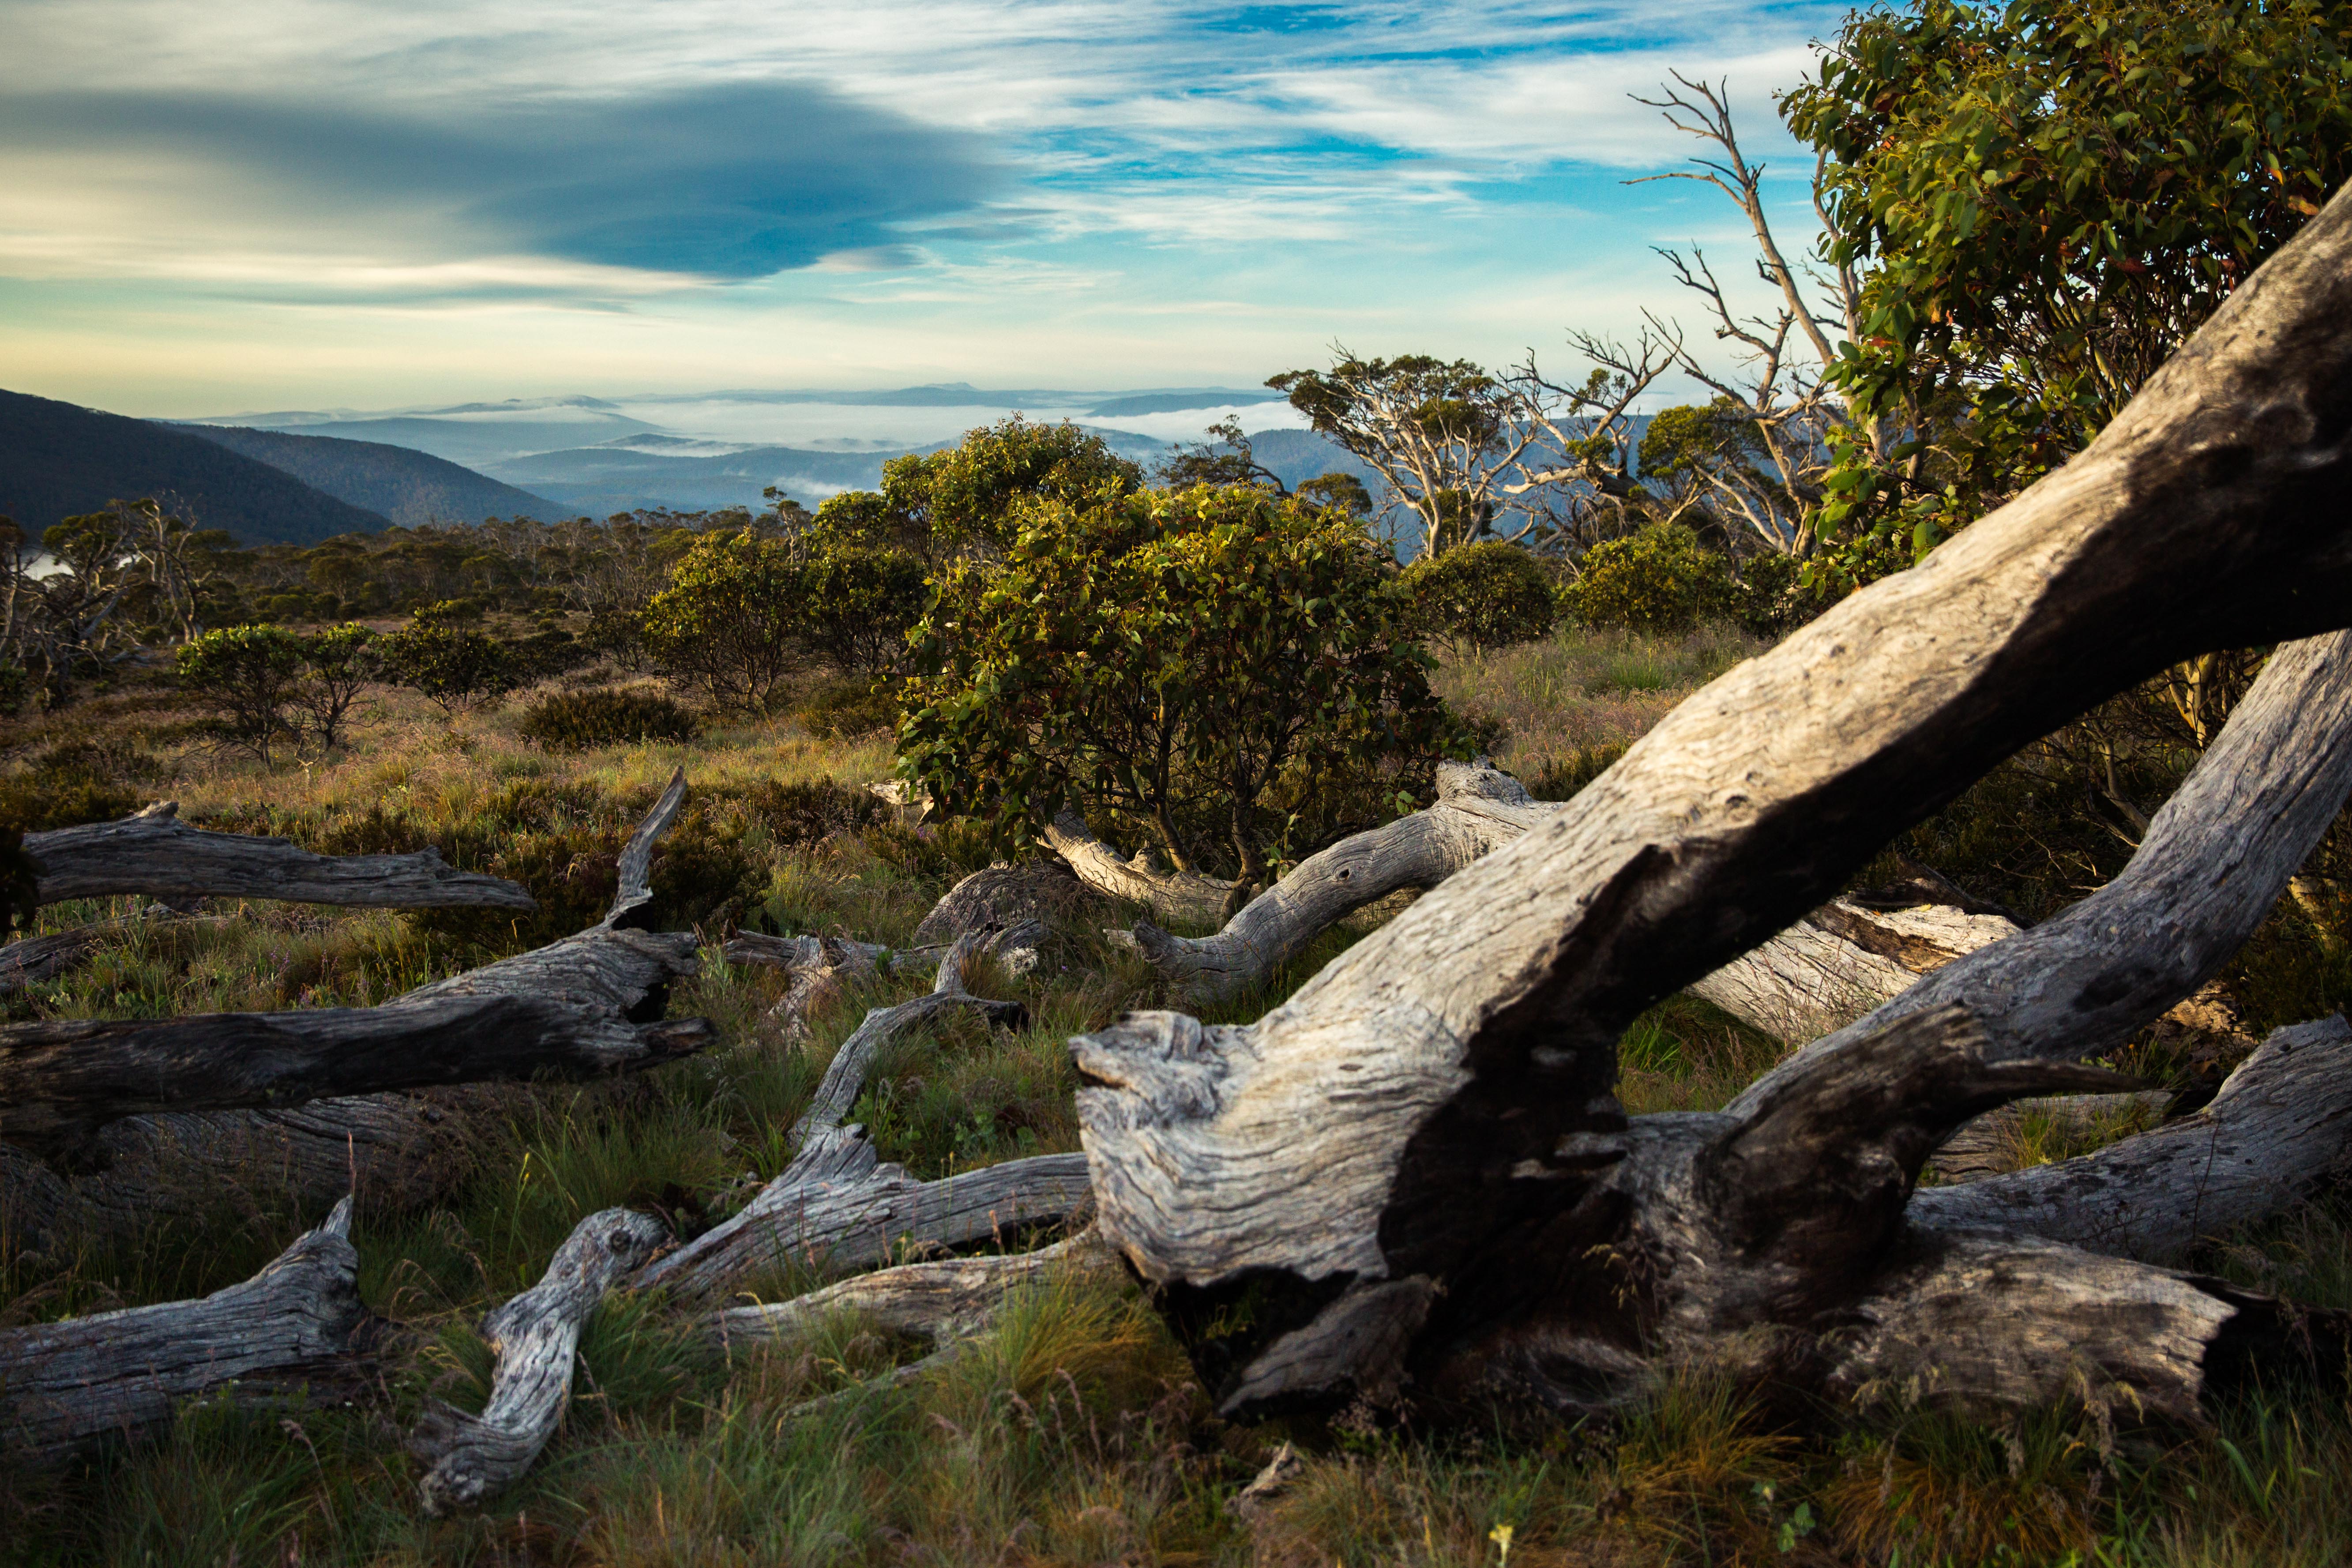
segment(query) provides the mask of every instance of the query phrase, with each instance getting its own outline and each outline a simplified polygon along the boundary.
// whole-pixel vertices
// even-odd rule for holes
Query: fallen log
[[[875,982],[886,970],[893,978],[939,974],[943,954],[953,942],[898,950],[845,938],[812,936],[779,937],[746,931],[730,937],[723,952],[729,962],[782,968],[792,976],[790,988],[770,1015],[782,1023],[788,1041],[806,1037],[810,1012],[836,1001],[846,985]],[[973,932],[978,941],[970,956],[992,956],[1016,977],[1035,969],[1045,933],[1042,924],[1031,920],[1003,929],[982,927]]]
[[[644,1068],[698,1048],[716,1034],[706,1019],[664,1020],[669,985],[698,972],[696,936],[625,929],[616,922],[643,919],[642,866],[633,887],[627,878],[604,921],[552,944],[422,986],[378,1007],[94,1025],[76,1021],[0,1026],[0,1139],[76,1165],[115,1163],[115,1169],[74,1183],[39,1179],[30,1160],[0,1160],[0,1204],[34,1231],[68,1231],[86,1220],[109,1234],[202,1206],[191,1193],[232,1186],[260,1173],[289,1200],[310,1207],[348,1189],[356,1162],[375,1152],[360,1176],[395,1201],[422,1202],[467,1165],[457,1155],[467,1097],[349,1092],[415,1085]],[[679,773],[646,820],[656,827],[674,817],[687,786]],[[70,1047],[87,1037],[122,1047],[100,1059],[77,1058]],[[338,1053],[355,1039],[367,1053],[346,1060]],[[285,1109],[194,1110],[226,1104]]]
[[[1031,1156],[929,1182],[919,1182],[898,1164],[882,1163],[858,1127],[821,1132],[749,1205],[723,1224],[651,1264],[639,1282],[646,1288],[666,1287],[690,1300],[723,1296],[754,1275],[803,1266],[837,1274],[891,1261],[907,1250],[946,1248],[1007,1237],[1027,1226],[1067,1221],[1083,1210],[1090,1196],[1086,1156],[1075,1153]]]
[[[855,1101],[872,1063],[891,1043],[946,1013],[967,1008],[979,1013],[989,1025],[1017,1028],[1026,1026],[1027,1010],[1021,1003],[974,996],[965,986],[966,967],[984,948],[987,933],[966,933],[937,961],[935,987],[930,993],[891,1006],[870,1009],[858,1028],[837,1049],[808,1108],[793,1128],[789,1138],[793,1148],[803,1147],[815,1131],[838,1127]]]
[[[1911,1201],[1914,1223],[1942,1233],[1971,1229],[2027,1233],[2099,1252],[2147,1259],[2167,1258],[2219,1232],[2278,1211],[2318,1191],[2352,1163],[2352,1030],[2340,1016],[2277,1030],[2236,1070],[2205,1109],[2084,1156],[1948,1186],[1922,1188]]]
[[[667,1235],[653,1215],[611,1208],[583,1219],[556,1253],[540,1283],[490,1312],[482,1329],[497,1357],[489,1397],[478,1416],[435,1400],[426,1408],[411,1437],[410,1451],[428,1468],[418,1485],[424,1511],[434,1518],[477,1506],[522,1476],[552,1436],[567,1405],[581,1330],[608,1292],[645,1261]]]
[[[283,1387],[315,1374],[331,1378],[363,1311],[356,1288],[357,1256],[348,1238],[352,1205],[347,1197],[319,1227],[303,1235],[255,1278],[201,1299],[104,1312],[62,1321],[0,1331],[0,1427],[8,1463],[27,1468],[48,1467],[90,1452],[111,1436],[135,1437],[169,1422],[178,1401],[246,1379],[265,1378]]]
[[[1535,802],[1519,782],[1482,762],[1438,764],[1436,803],[1378,829],[1351,836],[1311,857],[1243,908],[1213,936],[1193,939],[1172,935],[1150,921],[1138,921],[1132,931],[1138,950],[1190,1001],[1207,1005],[1238,994],[1262,981],[1344,917],[1399,889],[1432,888],[1502,844],[1512,842],[1559,808],[1555,804]],[[1198,919],[1201,908],[1186,904],[1180,918]],[[1082,868],[1080,875],[1098,886],[1108,871],[1090,876]],[[1066,831],[1054,845],[1067,859]]]
[[[1963,1184],[2005,1173],[2031,1162],[2021,1160],[2021,1147],[2040,1129],[2066,1143],[2090,1139],[2106,1142],[2152,1129],[2168,1115],[2176,1096],[2164,1090],[2063,1096],[2019,1100],[1992,1110],[1968,1123],[1947,1139],[1931,1158],[1928,1171],[1942,1184]]]
[[[835,1313],[849,1313],[884,1331],[945,1343],[983,1331],[1014,1293],[1061,1279],[1087,1281],[1126,1278],[1118,1256],[1092,1230],[1061,1242],[1026,1253],[950,1258],[901,1266],[855,1277],[791,1300],[722,1309],[709,1315],[709,1331],[724,1345],[784,1338],[806,1331]]]
[[[1803,1047],[1749,1087],[1728,1108],[1743,1113],[1790,1075],[1903,1016],[1965,999],[1977,1011],[2001,1053],[2089,1057],[2120,1045],[2210,981],[2255,931],[2352,792],[2352,639],[2330,635],[2278,649],[2173,796],[2157,812],[2133,857],[2116,879],[2058,916],[1942,966],[1857,1022]]]
[[[1558,814],[1448,879],[1253,1025],[1208,1027],[1179,1014],[1141,1015],[1074,1043],[1082,1128],[1103,1230],[1150,1282],[1223,1409],[1398,1399],[1439,1411],[1594,1409],[1654,1373],[1750,1348],[1801,1388],[1843,1395],[1934,1370],[1922,1396],[1999,1406],[2088,1396],[2189,1419],[2282,1318],[2278,1308],[2218,1284],[2018,1235],[1958,1238],[1903,1223],[1919,1163],[1960,1118],[2027,1095],[2126,1087],[2062,1062],[2130,1014],[2144,1021],[2189,994],[2233,931],[2271,848],[2341,808],[2351,726],[2342,711],[2239,763],[2231,835],[2208,835],[2175,900],[2121,907],[2094,961],[2062,964],[2070,1012],[2038,1005],[2059,990],[2014,975],[2027,1004],[1946,980],[2051,928],[2038,926],[1914,984],[1953,1005],[1885,1018],[1841,1060],[1815,1056],[1738,1117],[1627,1117],[1614,1095],[1617,1037],[1643,1010],[1818,909],[1884,845],[2026,742],[2135,681],[2200,651],[2309,637],[2352,622],[2352,531],[2336,500],[2352,476],[2352,195],[2343,194],[2229,300],[2084,453],[1907,571],[1875,583],[1686,700]],[[2273,656],[2273,685],[2298,683],[2313,661],[2352,667],[2352,643],[2334,636]],[[1954,1289],[2011,1259],[2019,1291]]]
[[[1832,900],[1742,956],[1694,982],[1686,990],[1763,1033],[1791,1045],[1801,1045],[1847,1025],[1909,988],[1920,976],[2021,929],[2007,918],[1943,906],[1874,911],[1845,900]]]
[[[40,864],[37,896],[41,904],[130,893],[177,900],[208,897],[241,897],[359,907],[420,908],[475,907],[530,911],[537,907],[527,889],[507,879],[451,868],[434,847],[405,855],[322,856],[305,851],[285,838],[219,833],[194,828],[177,819],[177,803],[165,801],[120,821],[26,834],[23,847]]]
[[[694,1298],[723,1295],[750,1275],[800,1263],[840,1272],[887,1260],[899,1247],[954,1247],[1042,1222],[1066,1220],[1088,1198],[1085,1156],[1075,1154],[1034,1156],[928,1183],[916,1181],[899,1164],[882,1163],[858,1125],[841,1126],[879,1048],[905,1019],[918,1021],[951,1004],[986,1005],[961,990],[962,957],[985,938],[970,932],[950,952],[958,962],[940,963],[941,987],[953,984],[953,996],[940,989],[895,1009],[876,1009],[858,1033],[867,1038],[855,1050],[844,1044],[811,1106],[793,1129],[793,1161],[736,1215],[651,1265],[641,1282]]]
[[[1090,1282],[1126,1278],[1116,1254],[1091,1231],[1031,1253],[957,1258],[897,1267],[856,1278],[790,1300],[723,1310],[712,1315],[711,1331],[723,1345],[791,1336],[841,1312],[854,1313],[886,1331],[929,1341],[933,1348],[925,1356],[854,1385],[794,1405],[777,1417],[777,1426],[809,1419],[881,1391],[903,1386],[950,1363],[994,1322],[1015,1294],[1062,1280]]]
[[[1169,870],[1159,866],[1148,848],[1126,858],[1098,838],[1076,814],[1064,811],[1045,827],[1042,841],[1064,860],[1086,886],[1108,897],[1147,908],[1159,921],[1212,928],[1220,927],[1231,913],[1239,885],[1189,870]]]

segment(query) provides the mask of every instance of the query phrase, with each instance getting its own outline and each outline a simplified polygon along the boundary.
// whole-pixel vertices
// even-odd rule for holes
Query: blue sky
[[[1811,237],[1802,159],[1772,119],[1771,94],[1798,81],[1843,5],[1736,4],[1174,5],[1138,0],[826,4],[690,0],[352,3],[347,0],[0,0],[0,385],[144,415],[752,386],[1244,384],[1324,356],[1328,345],[1570,365],[1564,330],[1630,332],[1644,308],[1686,313],[1650,245],[1702,242],[1727,260],[1748,254],[1741,216],[1715,192],[1685,183],[1626,186],[1692,150],[1631,99],[1673,70],[1727,80],[1752,152],[1769,159],[1785,245]]]

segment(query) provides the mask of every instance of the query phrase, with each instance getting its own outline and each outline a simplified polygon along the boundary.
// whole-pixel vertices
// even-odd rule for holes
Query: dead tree
[[[2289,1342],[2290,1312],[2216,1282],[2011,1232],[1947,1232],[1906,1220],[1913,1183],[1933,1143],[1968,1116],[2032,1094],[2135,1087],[2060,1059],[2101,1047],[2113,1020],[2179,1000],[2240,928],[2229,873],[2270,829],[2246,812],[2326,818],[2343,805],[2344,725],[2322,725],[2242,765],[2231,817],[2191,834],[2205,870],[2169,905],[2114,903],[2053,983],[2009,998],[1967,983],[2060,921],[1980,950],[1906,993],[1936,992],[1769,1084],[1733,1117],[1627,1117],[1614,1096],[1617,1036],[1643,1010],[1816,909],[1878,848],[2024,743],[2138,679],[2204,650],[2314,637],[2272,660],[2276,687],[2346,660],[2352,601],[2352,536],[2340,503],[2352,451],[2352,195],[2342,195],[2228,301],[2084,454],[1907,572],[1878,583],[1688,700],[1560,813],[1447,880],[1254,1025],[1208,1027],[1177,1013],[1139,1015],[1075,1043],[1081,1119],[1103,1231],[1154,1285],[1225,1410],[1361,1400],[1443,1410],[1504,1400],[1554,1413],[1612,1405],[1663,1366],[1733,1363],[1837,1396],[1903,1387],[1966,1406],[2079,1397],[2193,1420],[2210,1382]]]
[[[42,904],[128,893],[179,900],[207,897],[253,898],[358,907],[410,908],[479,907],[530,911],[537,907],[526,889],[507,879],[451,868],[434,847],[405,855],[320,856],[281,838],[219,833],[193,828],[176,818],[177,803],[165,801],[120,821],[26,834],[23,847],[38,862],[37,898]]]
[[[28,1468],[52,1466],[89,1452],[109,1437],[134,1437],[169,1421],[178,1400],[247,1379],[285,1390],[313,1375],[340,1382],[347,1341],[364,1312],[356,1288],[357,1256],[348,1237],[352,1205],[347,1197],[318,1228],[304,1234],[255,1278],[205,1298],[100,1313],[47,1324],[0,1331],[0,1425],[7,1463]]]
[[[577,1343],[585,1322],[617,1282],[639,1267],[667,1235],[654,1216],[623,1209],[599,1211],[580,1224],[557,1252],[541,1283],[490,1312],[482,1330],[498,1357],[489,1398],[478,1416],[436,1401],[428,1405],[409,1447],[428,1468],[419,1489],[425,1513],[436,1516],[478,1504],[523,1474],[552,1436],[568,1402]]]
[[[205,1196],[256,1168],[282,1196],[313,1211],[349,1189],[356,1164],[367,1195],[424,1202],[466,1169],[464,1113],[478,1094],[352,1092],[532,1076],[541,1070],[583,1073],[644,1068],[699,1047],[715,1035],[707,1020],[663,1018],[669,985],[698,972],[696,936],[634,929],[647,917],[652,849],[681,807],[688,785],[680,771],[625,847],[614,904],[599,924],[542,948],[432,983],[373,1009],[315,1009],[128,1024],[44,1023],[0,1027],[0,1137],[32,1153],[110,1168],[73,1181],[0,1149],[0,1203],[30,1232],[92,1227],[107,1235],[202,1206]]]
[[[1035,1155],[925,1184],[897,1164],[883,1163],[858,1125],[842,1125],[882,1044],[953,1006],[971,1006],[985,1015],[1016,1005],[973,997],[963,986],[964,959],[987,941],[984,933],[966,933],[940,963],[934,991],[892,1008],[876,1008],[837,1054],[810,1109],[792,1129],[795,1157],[740,1213],[685,1246],[656,1259],[637,1282],[698,1298],[726,1295],[750,1276],[799,1263],[841,1272],[882,1262],[902,1247],[950,1247],[1009,1236],[1035,1224],[1063,1222],[1085,1207],[1088,1195],[1086,1157],[1074,1154]]]

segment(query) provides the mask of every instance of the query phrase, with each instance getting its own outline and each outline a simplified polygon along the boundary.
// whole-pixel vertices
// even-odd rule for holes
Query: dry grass
[[[1060,1283],[1028,1297],[965,1356],[897,1392],[857,1389],[925,1351],[845,1316],[781,1344],[719,1350],[656,1300],[617,1297],[590,1325],[566,1426],[533,1474],[477,1519],[424,1521],[401,1436],[426,1395],[478,1402],[490,1362],[475,1327],[485,1308],[533,1279],[572,1224],[597,1207],[680,1195],[719,1215],[782,1165],[781,1136],[862,1010],[908,987],[855,989],[818,1014],[806,1046],[788,1048],[767,1016],[778,979],[704,951],[705,971],[671,1005],[719,1021],[721,1047],[637,1080],[514,1089],[464,1185],[430,1211],[363,1219],[362,1294],[399,1327],[378,1397],[356,1407],[260,1412],[198,1405],[160,1443],[0,1491],[0,1561],[12,1563],[688,1564],[1498,1564],[1599,1568],[1656,1564],[2095,1564],[2154,1568],[2352,1562],[2352,1423],[2340,1403],[2286,1386],[2223,1414],[2216,1431],[2161,1451],[2104,1451],[2099,1435],[2056,1416],[1997,1431],[1922,1414],[1776,1426],[1724,1384],[1672,1383],[1616,1421],[1542,1435],[1382,1432],[1304,1423],[1246,1430],[1218,1421],[1148,1302],[1131,1292]],[[853,835],[783,844],[742,798],[760,780],[866,782],[887,767],[880,743],[817,742],[782,724],[721,726],[696,743],[547,756],[517,739],[510,708],[454,719],[395,695],[343,756],[275,769],[187,748],[168,695],[131,689],[0,738],[20,756],[71,738],[137,739],[156,760],[148,795],[173,795],[189,815],[318,837],[377,811],[478,853],[574,877],[593,902],[596,859],[676,764],[688,767],[716,880],[749,877],[738,918],[902,941],[955,869]],[[372,1003],[524,938],[410,916],[248,905],[215,923],[133,916],[121,941],[69,980],[12,1002],[12,1016],[83,1016]],[[1018,985],[1034,1023],[1016,1037],[949,1022],[889,1053],[855,1111],[893,1157],[926,1174],[1076,1144],[1065,1039],[1153,997],[1148,973],[1108,948]],[[1565,774],[1635,737],[1692,687],[1753,649],[1725,633],[1673,642],[1570,634],[1440,672],[1447,692],[1510,723],[1502,758],[1524,775]],[[192,1294],[245,1276],[302,1223],[257,1202],[247,1213],[160,1234],[137,1249],[28,1252],[0,1236],[0,1323]],[[1780,1051],[1704,1005],[1675,999],[1639,1020],[1624,1039],[1622,1097],[1633,1111],[1717,1109]],[[2326,1305],[2352,1305],[2352,1223],[2326,1202],[2210,1247],[2197,1266]],[[1286,1436],[1307,1456],[1301,1479],[1250,1522],[1223,1506]],[[1355,937],[1339,931],[1220,1018],[1256,1016]],[[532,844],[579,852],[578,868],[529,859]],[[45,912],[52,929],[110,910],[68,906]],[[794,1405],[837,1393],[818,1416],[786,1418]],[[756,1287],[779,1296],[813,1281],[778,1276]],[[2058,1157],[2046,1137],[2018,1158]]]

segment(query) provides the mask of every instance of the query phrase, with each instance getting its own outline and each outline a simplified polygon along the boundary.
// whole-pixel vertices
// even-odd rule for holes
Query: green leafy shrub
[[[418,691],[447,712],[496,701],[517,685],[523,674],[510,647],[481,628],[478,607],[467,600],[442,601],[412,612],[411,626],[378,638],[375,645],[384,675],[397,684]]]
[[[369,627],[353,623],[334,627],[301,639],[306,675],[295,697],[323,747],[331,748],[341,742],[350,711],[361,690],[380,673],[380,664],[373,645],[374,635]]]
[[[160,764],[148,753],[117,743],[70,742],[53,747],[34,758],[24,771],[0,776],[0,826],[25,832],[36,832],[121,818],[140,807],[142,795],[131,785],[152,781],[160,775]]]
[[[880,508],[861,508],[859,521],[887,517],[901,520],[898,531],[923,539],[925,553],[935,560],[977,550],[984,552],[1007,548],[1023,524],[1019,514],[1027,503],[1085,509],[1132,494],[1143,485],[1140,467],[1117,455],[1102,438],[1066,422],[1051,426],[1013,416],[971,432],[956,448],[893,459],[884,465]]]
[[[900,718],[900,708],[891,681],[871,678],[834,680],[819,685],[794,715],[809,734],[823,739],[851,739],[893,729]]]
[[[1691,530],[1677,524],[1659,524],[1631,536],[1598,544],[1582,559],[1579,576],[1562,591],[1562,601],[1581,622],[1596,627],[1623,627],[1654,634],[1685,632],[1699,621],[1727,616],[1734,610],[1736,588],[1726,559],[1703,548]]]
[[[779,844],[796,847],[813,845],[839,834],[854,834],[887,820],[891,807],[869,792],[828,777],[810,782],[786,783],[763,778],[745,792],[740,804],[747,815],[764,825]]]
[[[940,582],[931,613],[916,633],[917,670],[901,730],[902,768],[952,816],[974,817],[1007,852],[1066,804],[1150,837],[1180,868],[1217,865],[1260,881],[1285,830],[1265,808],[1267,794],[1292,766],[1386,777],[1390,802],[1410,792],[1409,773],[1464,748],[1452,718],[1427,687],[1428,657],[1412,637],[1408,606],[1360,523],[1246,486],[1111,498],[1089,506],[1034,504],[1002,567],[960,566]]]
[[[1548,573],[1526,550],[1505,542],[1492,541],[1458,547],[1412,563],[1402,574],[1401,588],[1412,603],[1414,618],[1424,636],[1476,652],[1539,639],[1550,632],[1557,615],[1557,602]]]
[[[694,715],[670,698],[651,692],[606,688],[551,695],[530,704],[524,711],[518,728],[522,737],[549,751],[575,752],[654,741],[683,742],[693,741],[698,729]]]
[[[801,587],[804,609],[803,635],[810,649],[845,675],[877,675],[895,668],[905,656],[907,633],[921,616],[929,595],[924,569],[919,558],[902,550],[842,546],[824,549],[804,564]]]
[[[174,669],[183,687],[204,700],[213,710],[212,731],[227,743],[249,751],[267,763],[276,744],[299,741],[299,728],[288,712],[295,703],[305,658],[305,639],[275,625],[251,625],[209,630],[178,648]]]
[[[1742,628],[1758,637],[1779,639],[1812,619],[1836,601],[1825,588],[1806,584],[1804,565],[1790,555],[1766,552],[1752,557],[1739,566],[1732,597],[1732,614]]]
[[[716,707],[765,713],[783,685],[807,661],[803,637],[803,570],[786,542],[745,530],[698,539],[675,564],[669,586],[654,597],[642,617],[643,635],[649,656],[670,678],[700,689]]]

